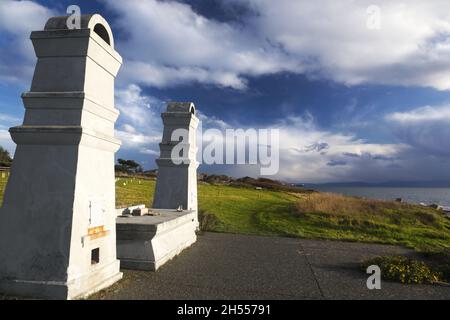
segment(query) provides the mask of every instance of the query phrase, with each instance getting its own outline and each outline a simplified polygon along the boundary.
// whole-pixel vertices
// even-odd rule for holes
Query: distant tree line
[[[12,159],[8,151],[2,147],[0,145],[0,166],[3,167],[10,167],[12,162]]]
[[[117,160],[118,164],[114,166],[116,172],[133,173],[142,173],[143,171],[142,166],[134,160],[129,160],[119,159]]]

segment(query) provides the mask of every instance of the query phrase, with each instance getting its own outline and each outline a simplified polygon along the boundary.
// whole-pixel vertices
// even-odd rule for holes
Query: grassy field
[[[248,188],[243,187],[239,188],[221,185],[199,184],[199,208],[203,213],[212,214],[219,220],[213,227],[209,226],[210,231],[274,236],[275,235],[319,239],[326,239],[394,244],[403,245],[421,251],[438,251],[450,247],[450,222],[443,214],[436,210],[414,205],[389,201],[380,201],[322,193],[289,193]],[[135,181],[128,180],[127,185],[123,185],[124,179],[117,181],[117,204],[137,204],[142,203],[151,204],[155,181],[142,181],[140,185]]]
[[[275,235],[279,234],[265,229],[264,225],[260,225],[257,216],[262,212],[271,212],[275,214],[278,212],[289,212],[294,208],[296,197],[286,193],[271,191],[260,191],[248,188],[240,188],[218,185],[212,185],[198,184],[199,202],[199,209],[206,212],[214,214],[218,218],[219,222],[212,231],[222,232],[252,234],[261,235]],[[147,180],[119,179],[116,183],[116,206],[120,207],[145,203],[147,206],[151,206],[156,181]]]
[[[133,179],[125,179],[121,178],[116,181],[116,207],[125,207],[140,204],[144,204],[150,208],[153,201],[153,195],[155,187],[155,180]]]
[[[419,206],[393,202],[362,199],[323,193],[292,193],[254,189],[245,187],[234,187],[221,185],[199,184],[199,209],[205,214],[213,214],[217,219],[217,223],[210,227],[210,231],[273,236],[277,235],[281,236],[382,243],[403,245],[421,251],[432,252],[450,248],[450,222],[443,214],[436,210]],[[121,207],[144,203],[150,207],[152,203],[155,181],[151,180],[125,179],[121,178],[116,183],[116,206]],[[0,179],[0,199],[2,198],[5,179]]]
[[[325,193],[316,193],[304,195],[297,195],[298,199],[295,204],[295,208],[292,212],[280,213],[276,215],[269,213],[262,213],[259,217],[261,223],[276,233],[306,238],[323,239],[332,239],[365,242],[372,242],[407,246],[423,252],[435,252],[450,248],[450,222],[443,213],[434,209],[403,203],[358,198]]]

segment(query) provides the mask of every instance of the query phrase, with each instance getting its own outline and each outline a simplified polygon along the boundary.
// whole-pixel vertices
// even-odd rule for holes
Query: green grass
[[[199,192],[199,208],[206,213],[214,214],[220,221],[213,227],[212,231],[262,235],[274,235],[315,239],[326,239],[403,245],[424,252],[440,251],[446,248],[450,248],[450,221],[436,210],[419,206],[385,201],[366,200],[350,197],[343,197],[319,193],[315,194],[301,194],[293,195],[282,192],[260,191],[249,188],[239,188],[216,185],[200,185]],[[307,205],[308,199],[317,205],[322,201],[328,204],[322,206],[311,207]]]
[[[260,219],[261,216],[271,216],[275,217],[287,214],[294,208],[296,197],[287,193],[263,190],[256,190],[252,188],[236,187],[217,185],[209,185],[199,184],[199,209],[205,212],[214,214],[218,218],[219,222],[216,226],[214,231],[221,232],[261,235],[280,235],[278,231],[267,227],[266,222]]]
[[[6,173],[4,177],[3,176],[3,175],[0,171],[0,205],[2,204],[3,200],[4,191],[6,186],[7,180]]]
[[[145,204],[147,207],[151,207],[153,201],[153,197],[156,181],[152,180],[137,179],[127,178],[129,179],[120,178],[116,183],[116,207],[124,207],[141,204]]]
[[[399,245],[403,245],[423,252],[438,251],[442,249],[450,247],[450,237],[448,229],[448,223],[442,219],[438,226],[419,225],[415,223],[404,222],[399,224],[393,224],[389,222],[388,218],[385,220],[368,218],[364,221],[358,224],[352,225],[345,222],[341,222],[334,220],[327,214],[316,212],[309,213],[301,215],[283,212],[275,213],[266,212],[260,214],[257,218],[260,224],[264,225],[275,234],[287,236],[316,239],[329,239],[362,242],[370,242]]]
[[[429,252],[440,251],[450,248],[450,221],[441,213],[436,210],[415,205],[398,203],[391,201],[381,201],[355,198],[322,193],[301,196],[292,212],[262,212],[256,217],[260,223],[273,232],[281,235],[306,238],[321,239],[331,239],[364,242],[372,242],[407,246],[421,252]]]
[[[291,194],[279,191],[257,190],[253,188],[203,184],[199,184],[199,209],[205,213],[212,214],[218,218],[211,231],[270,236],[282,236],[318,239],[327,239],[403,245],[424,252],[433,252],[450,248],[450,221],[436,210],[418,206],[337,196],[322,194]],[[155,184],[155,180],[121,179],[116,182],[116,207],[122,207],[144,203],[151,208]],[[5,179],[0,179],[0,199],[2,199]]]
[[[260,235],[277,235],[278,233],[265,229],[264,225],[261,225],[256,217],[261,213],[265,213],[290,212],[294,206],[296,197],[285,193],[270,191],[258,191],[251,188],[240,188],[218,185],[212,185],[198,184],[199,202],[199,209],[206,212],[213,213],[219,220],[214,231],[221,232],[251,234]],[[125,179],[121,178],[116,183],[116,206],[119,207],[141,204],[145,204],[150,207],[152,203],[153,199],[154,190],[156,182],[153,180],[139,180]]]

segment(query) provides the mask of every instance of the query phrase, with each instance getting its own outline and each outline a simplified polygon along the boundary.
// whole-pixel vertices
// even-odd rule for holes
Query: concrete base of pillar
[[[197,211],[189,211],[177,212],[176,210],[162,209],[152,209],[152,211],[160,214],[157,216],[142,216],[118,217],[116,226],[117,240],[117,254],[118,258],[121,262],[121,267],[125,269],[134,269],[155,271],[165,263],[196,242],[197,215]]]
[[[11,280],[0,280],[0,292],[6,292],[10,296],[26,298],[42,299],[69,300],[83,298],[108,287],[122,279],[123,275],[120,271],[120,261],[115,261],[114,263],[107,265],[100,269],[96,270],[90,274],[81,276],[68,282],[48,281]]]

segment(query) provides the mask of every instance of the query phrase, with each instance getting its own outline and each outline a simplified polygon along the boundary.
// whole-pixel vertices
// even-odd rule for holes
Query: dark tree
[[[4,148],[0,146],[0,166],[5,167],[10,167],[12,162],[12,159],[8,151],[4,149]]]
[[[131,160],[117,159],[118,165],[115,166],[116,171],[130,173],[140,173],[143,171],[141,165],[133,160]]]

